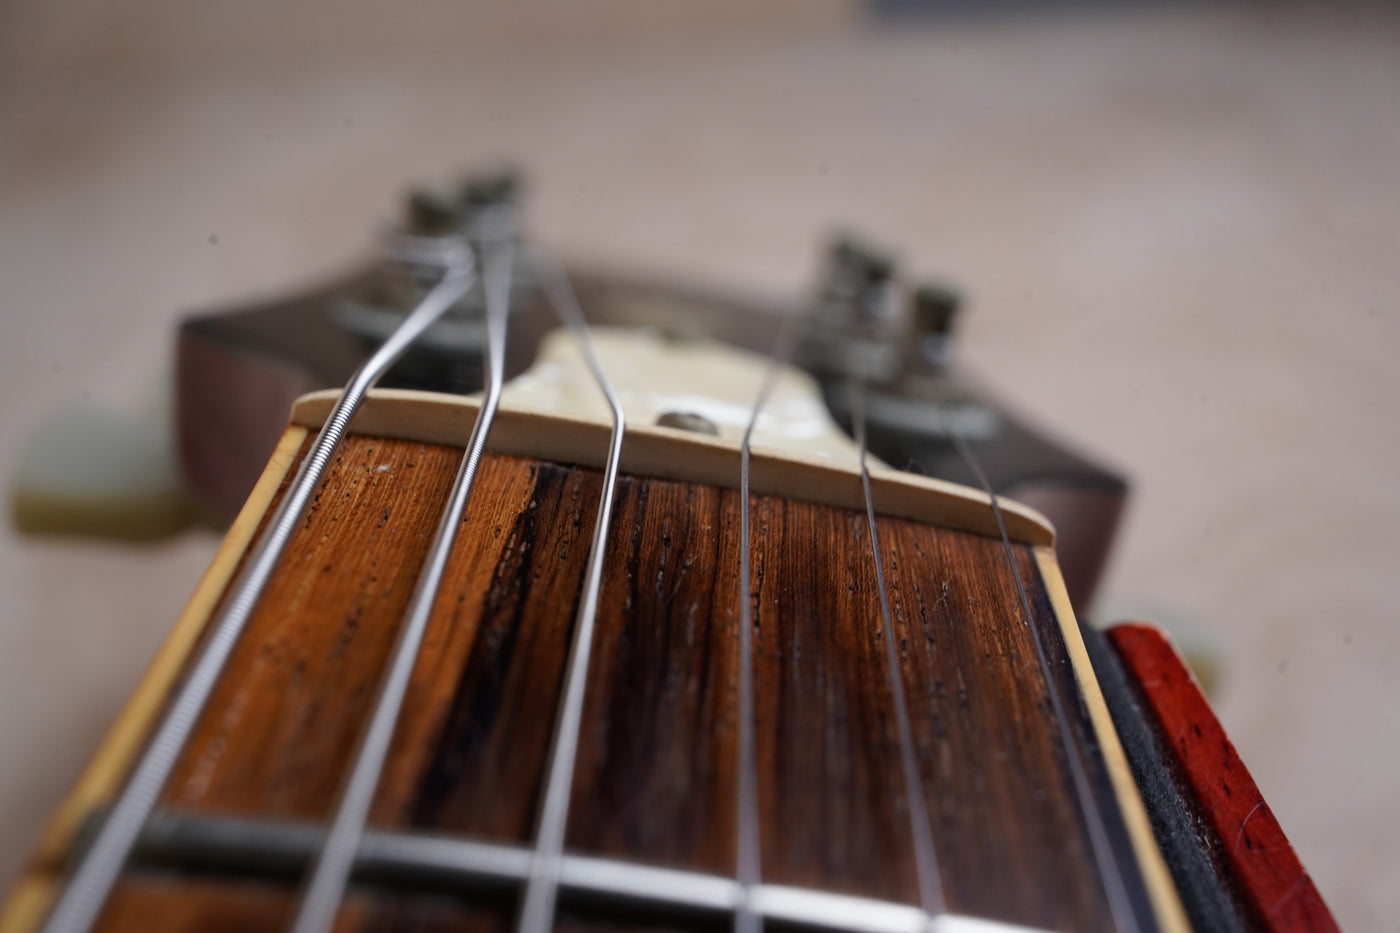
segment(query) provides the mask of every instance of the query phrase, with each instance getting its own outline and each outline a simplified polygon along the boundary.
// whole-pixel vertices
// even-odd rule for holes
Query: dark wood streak
[[[917,891],[885,652],[878,640],[880,613],[863,514],[758,498],[750,511],[758,520],[752,538],[762,579],[755,579],[755,681],[763,874],[769,880],[917,902]]]
[[[460,671],[443,728],[436,737],[407,806],[407,821],[411,826],[521,841],[529,839],[534,828],[536,800],[546,762],[589,537],[583,523],[602,486],[596,472],[567,470],[547,463],[530,467],[535,479],[528,501],[511,526],[482,598],[473,599],[472,581],[461,576],[475,569],[475,578],[490,565],[460,565],[446,592],[456,592],[459,611],[480,613],[480,627],[464,671]]]
[[[619,483],[615,516],[600,596],[598,624],[575,774],[567,841],[570,848],[732,875],[734,868],[734,679],[736,675],[737,567],[724,562],[737,553],[738,525],[725,506],[737,493],[623,477]]]
[[[895,636],[948,905],[955,910],[1047,928],[1098,930],[1109,925],[1103,894],[1032,638],[1041,630],[1051,653],[1057,688],[1074,692],[1073,675],[1031,550],[1016,549],[1034,615],[1027,624],[1002,542],[902,520],[879,518],[894,626],[884,630],[864,513],[757,496],[752,503],[755,704],[763,879],[915,903],[918,889],[883,638]],[[727,874],[734,866],[739,534],[736,491],[625,475],[618,484],[566,839],[569,850]],[[323,819],[335,797],[461,451],[353,436],[347,442],[198,727],[165,799],[186,809]],[[429,626],[372,815],[373,824],[518,840],[531,838],[601,481],[598,471],[501,456],[487,456]],[[183,917],[181,912],[130,907],[182,894],[157,877],[126,878],[103,927],[129,930],[119,916]],[[1093,736],[1083,705],[1071,695],[1071,741],[1090,748]],[[1097,804],[1117,813],[1100,762],[1087,754]],[[234,883],[203,882],[202,895],[222,904]],[[560,925],[597,929],[597,917]]]

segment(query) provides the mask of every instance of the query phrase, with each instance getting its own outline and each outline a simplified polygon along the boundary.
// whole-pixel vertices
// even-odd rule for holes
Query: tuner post
[[[801,363],[818,374],[855,376],[870,381],[883,381],[893,377],[900,367],[900,334],[903,324],[893,257],[846,234],[838,237],[829,250],[822,287],[798,351]]]
[[[431,237],[447,236],[459,232],[460,203],[453,192],[431,187],[418,187],[410,191],[406,199],[404,222],[405,232],[413,235]]]
[[[904,364],[906,373],[939,374],[947,370],[952,354],[952,327],[962,302],[960,294],[951,287],[939,282],[926,282],[915,289],[911,301],[910,332]]]

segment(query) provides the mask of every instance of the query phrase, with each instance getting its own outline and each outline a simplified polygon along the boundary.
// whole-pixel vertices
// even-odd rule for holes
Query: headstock
[[[753,723],[759,708],[752,685],[789,683],[781,676],[754,676],[754,657],[803,658],[808,644],[851,623],[853,643],[831,656],[847,661],[878,642],[886,655],[890,702],[878,708],[895,713],[904,786],[912,788],[908,807],[922,915],[904,910],[891,930],[926,926],[927,916],[961,930],[963,919],[942,896],[942,873],[932,858],[931,818],[923,809],[924,783],[879,539],[911,530],[888,522],[914,518],[919,532],[892,564],[904,579],[892,589],[911,596],[932,661],[948,664],[918,694],[961,716],[974,694],[1010,715],[999,722],[1024,739],[1028,709],[1044,718],[1053,714],[1052,734],[1079,749],[1065,755],[1074,805],[1046,806],[1043,788],[1036,790],[1051,763],[1027,761],[1008,769],[1023,783],[1017,799],[1032,805],[1016,825],[1039,825],[1047,811],[1084,815],[1084,824],[1052,835],[1066,839],[1083,827],[1080,854],[1092,854],[1085,891],[1103,888],[1104,901],[1090,900],[1086,917],[1105,909],[1116,925],[1131,916],[1161,916],[1168,929],[1183,921],[1109,720],[1052,549],[1050,526],[1015,503],[889,469],[867,471],[866,442],[879,432],[876,452],[918,474],[934,472],[940,463],[945,476],[962,468],[982,485],[1028,498],[1046,479],[1033,455],[1038,446],[1042,462],[1074,458],[1019,426],[963,379],[951,363],[952,324],[959,300],[948,288],[929,284],[911,291],[894,274],[894,263],[851,239],[840,239],[832,249],[827,274],[815,300],[765,317],[752,306],[654,285],[652,292],[603,278],[585,313],[552,295],[580,346],[603,345],[613,370],[630,370],[618,381],[630,397],[628,419],[641,421],[625,435],[618,397],[587,350],[588,364],[611,403],[613,417],[599,505],[584,572],[559,571],[559,579],[579,577],[588,587],[578,597],[577,631],[571,649],[549,766],[533,863],[550,866],[564,857],[568,802],[573,795],[575,754],[584,731],[582,709],[598,607],[621,607],[624,620],[643,632],[670,618],[678,590],[666,584],[670,565],[663,560],[661,572],[619,562],[644,527],[668,529],[648,537],[653,551],[673,544],[671,522],[694,518],[698,535],[674,553],[700,556],[737,536],[738,617],[722,605],[717,618],[738,627],[740,696],[737,721]],[[305,395],[293,410],[280,461],[275,456],[261,486],[272,490],[295,447],[303,459],[281,502],[265,524],[255,514],[265,504],[251,499],[240,524],[267,529],[217,615],[207,645],[55,909],[52,929],[83,929],[122,878],[130,855],[150,856],[142,845],[160,794],[189,745],[197,716],[209,700],[276,571],[284,549],[299,534],[305,541],[346,544],[346,550],[287,563],[319,577],[372,550],[375,562],[388,547],[366,548],[362,537],[330,526],[345,518],[385,528],[396,509],[425,499],[416,492],[386,500],[381,511],[352,501],[357,487],[394,482],[396,462],[407,477],[434,446],[461,457],[448,508],[436,521],[432,550],[416,583],[352,775],[313,866],[291,866],[314,874],[298,916],[318,917],[308,929],[330,928],[360,853],[360,841],[437,595],[463,524],[468,491],[484,456],[505,370],[514,398],[506,405],[489,454],[534,480],[566,463],[583,484],[597,481],[598,417],[568,417],[581,391],[572,374],[581,367],[562,353],[540,311],[541,295],[562,279],[514,241],[513,184],[469,188],[445,201],[416,197],[407,229],[392,232],[393,259],[306,301],[189,323],[181,335],[181,444],[209,456],[224,472],[212,478],[186,457],[194,489],[212,498],[235,487],[230,451],[260,449],[233,431],[257,427],[277,395],[300,380],[309,388],[341,362],[371,358],[344,391]],[[490,581],[490,593],[532,593],[529,581],[543,578],[532,566],[511,577],[498,573],[516,554],[537,548],[551,564],[582,554],[573,536],[583,523],[559,505],[588,497],[573,492],[550,499],[536,484],[510,510],[510,520],[534,522],[536,514],[560,523],[565,547],[539,535],[532,523],[522,535],[496,531],[468,536],[476,543],[499,542],[505,562],[492,566],[468,561],[476,580]],[[668,510],[650,525],[636,515],[618,527],[632,538],[614,541],[608,519],[617,497],[614,483],[686,481],[706,489],[734,491],[722,494],[731,513],[717,517],[691,509]],[[757,873],[745,874],[745,852],[757,851],[758,808],[756,791],[746,794],[738,779],[741,819],[737,884],[741,895],[731,901],[741,929],[746,915],[834,924],[821,907],[824,887],[803,894],[806,913],[783,910],[751,895],[766,890]],[[749,409],[751,419],[738,449],[733,438],[700,438],[736,430],[727,406],[743,411],[754,382],[766,384],[789,357],[803,368],[785,373],[762,441],[769,450],[750,448],[766,389]],[[546,930],[556,891],[566,888],[556,867],[525,874],[520,929]],[[755,599],[749,588],[755,526],[764,534],[782,524],[792,535],[761,552],[764,568],[782,566],[758,577],[790,592]],[[299,600],[285,607],[299,631],[318,612],[334,625],[359,630],[363,608],[349,610]],[[960,690],[952,699],[941,685],[962,680],[979,666],[961,660],[974,655],[1002,664],[1008,677],[990,689]],[[858,466],[847,465],[837,484],[830,464],[797,458],[795,447],[810,440],[818,456],[849,457],[848,439],[832,428],[849,422],[858,437]],[[417,350],[407,354],[388,381],[430,392],[379,391],[353,416],[368,389],[437,316],[451,307]],[[750,638],[774,638],[785,621],[816,626],[791,644],[751,655]],[[756,726],[739,732],[739,773],[757,786]],[[1085,492],[1053,486],[1047,502],[1065,507],[1061,521],[1073,530]],[[287,699],[291,708],[343,711],[342,701],[298,701],[294,683],[258,693]],[[1033,648],[1045,694],[1001,702],[1024,686]],[[955,534],[970,558],[961,570],[949,570],[955,549],[930,544],[929,534]],[[1080,552],[1062,551],[1084,589],[1099,567]],[[931,633],[926,606],[940,612],[949,634],[969,641],[958,650]],[[867,583],[841,586],[833,571],[848,571],[863,542],[871,552],[858,562]],[[970,819],[966,839],[949,847],[957,853],[987,839],[986,819]],[[426,537],[400,519],[384,535],[413,548]],[[1000,643],[1009,630],[1024,640],[1016,652],[975,650],[977,641]],[[1096,494],[1106,497],[1114,519],[1121,504],[1122,482],[1109,477]],[[841,594],[874,593],[881,609],[880,639],[871,640],[871,603]],[[608,599],[601,594],[605,560],[628,591]],[[836,530],[820,560],[810,559],[819,521]],[[381,573],[349,573],[350,597],[363,592],[364,579],[377,591]],[[637,580],[655,580],[646,590],[658,601],[633,613]],[[1048,868],[1058,866],[1071,846],[1039,844]],[[508,365],[502,360],[503,332],[512,330],[517,352]],[[786,757],[794,760],[817,743],[789,740]],[[484,369],[490,386],[480,403],[462,398],[480,385]],[[938,716],[921,727],[920,734],[949,735]],[[835,508],[835,516],[797,511],[788,527],[789,507]],[[669,703],[629,703],[634,714],[672,707]],[[541,607],[541,617],[557,623],[565,603]],[[326,492],[324,521],[330,524],[312,527],[312,514]],[[922,493],[900,504],[891,495],[902,485]],[[854,682],[869,683],[870,657],[860,661]],[[756,501],[780,520],[750,519]],[[983,729],[958,730],[960,740],[983,741]],[[862,504],[868,518],[862,533],[850,519]],[[708,586],[726,576],[703,571],[692,576]],[[630,508],[650,500],[651,487],[636,490]],[[907,503],[935,504],[936,522]],[[1004,907],[1000,894],[982,908],[988,917]],[[485,297],[468,285],[483,267]],[[842,808],[851,803],[845,780],[836,781]],[[513,281],[509,256],[518,251],[525,257]],[[1042,881],[1023,890],[1057,891],[1065,886]],[[990,640],[970,631],[974,622],[995,630]],[[482,226],[510,221],[511,237]],[[340,487],[327,473],[347,463]],[[489,350],[489,365],[473,367],[483,347]],[[955,581],[957,611],[944,607]],[[741,399],[726,398],[736,385],[748,385]],[[975,792],[971,807],[948,812],[981,813]],[[974,778],[970,788],[978,794],[990,782]],[[980,748],[953,757],[982,760]],[[794,735],[787,729],[763,729],[763,735]],[[844,712],[850,706],[839,695],[831,707]],[[682,488],[679,500],[690,504],[694,490]],[[335,650],[307,652],[339,661]],[[305,668],[291,667],[293,679],[304,680]],[[774,796],[796,800],[798,787]],[[267,329],[237,328],[256,319]],[[1018,440],[1029,453],[1007,453]],[[339,445],[358,446],[359,461]],[[1025,625],[1004,625],[1021,612]],[[546,891],[538,912],[533,891]],[[664,906],[678,909],[687,905],[669,898]],[[320,878],[333,879],[321,898]],[[825,700],[832,695],[824,686],[815,692]],[[1050,652],[1064,649],[1066,664]]]
[[[647,327],[674,340],[707,339],[765,355],[772,350],[783,315],[802,316],[792,360],[815,379],[831,418],[848,429],[851,415],[845,377],[857,371],[871,383],[869,414],[871,451],[894,467],[975,486],[977,480],[949,440],[944,427],[951,420],[984,468],[994,489],[1043,511],[1057,526],[1064,573],[1077,606],[1086,604],[1106,557],[1128,487],[1122,478],[1026,424],[976,385],[956,363],[952,334],[962,299],[944,283],[907,284],[890,256],[846,234],[833,240],[815,295],[779,302],[732,295],[721,289],[575,266],[568,268],[585,315],[593,326]],[[178,355],[178,437],[183,470],[200,505],[218,515],[230,515],[243,501],[281,430],[292,401],[306,392],[341,384],[425,287],[421,274],[382,259],[325,286],[271,302],[190,317],[181,326]],[[466,393],[481,389],[482,299],[477,289],[395,367],[383,386]],[[509,173],[471,177],[455,188],[414,191],[396,233],[427,237],[449,236],[464,229],[495,202],[518,199],[521,186]],[[515,377],[532,365],[543,337],[555,326],[526,252],[515,275],[506,376]]]
[[[615,353],[631,354],[630,368],[643,373],[650,358],[659,399],[677,372],[689,371],[688,396],[725,403],[726,380],[718,368],[707,384],[706,367],[723,368],[723,349],[765,358],[778,346],[812,396],[814,417],[835,443],[852,423],[851,377],[865,385],[869,450],[889,466],[967,485],[980,483],[949,434],[950,427],[982,466],[992,489],[1038,509],[1056,524],[1061,564],[1075,605],[1086,606],[1107,555],[1128,488],[1121,477],[1030,427],[982,389],[957,363],[953,333],[962,302],[959,293],[942,282],[907,283],[892,256],[847,233],[832,239],[816,289],[807,297],[775,302],[669,280],[570,265],[568,271],[589,325],[618,333],[629,328],[652,336]],[[401,219],[381,236],[392,246],[378,259],[321,287],[262,303],[188,317],[178,331],[174,429],[179,479],[137,471],[96,470],[91,482],[55,486],[41,447],[15,491],[15,515],[24,530],[146,537],[165,534],[197,512],[227,522],[246,498],[300,395],[342,384],[419,299],[438,273],[411,256],[449,244],[519,200],[520,184],[509,172],[471,176],[456,187],[416,190],[407,197]],[[383,380],[382,386],[465,394],[482,389],[485,301],[477,284],[410,351]],[[531,370],[557,321],[542,293],[535,256],[522,247],[514,271],[505,374],[508,382]],[[159,443],[124,428],[110,431],[149,454]],[[152,509],[147,488],[154,483],[169,508]],[[680,425],[696,412],[657,410]],[[105,462],[100,458],[64,456],[64,461]],[[114,486],[106,477],[141,474]]]

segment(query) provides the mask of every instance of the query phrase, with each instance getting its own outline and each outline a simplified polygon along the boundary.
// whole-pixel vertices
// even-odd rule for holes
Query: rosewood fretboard
[[[1005,545],[999,539],[883,516],[878,523],[895,631],[885,632],[864,513],[768,495],[752,499],[755,705],[762,881],[917,906],[911,834],[883,638],[895,637],[944,893],[952,911],[1046,928],[1088,930],[1110,927],[1102,858],[1097,858],[1067,763],[1078,756],[1134,911],[1151,927],[1149,896],[1067,647],[1042,552],[1012,545],[1032,614],[1027,620]],[[105,908],[100,929],[137,931],[263,928],[287,922],[314,828],[329,815],[461,453],[451,446],[352,435],[345,443],[252,620],[166,790],[160,816],[169,833],[151,833]],[[694,888],[735,873],[739,496],[735,490],[623,474],[609,542],[566,840],[567,854],[698,873]],[[484,462],[413,679],[371,818],[372,830],[389,839],[437,836],[487,843],[486,853],[515,853],[532,839],[574,614],[601,484],[598,470],[492,454]],[[520,889],[507,872],[438,870],[389,856],[363,864],[337,928],[510,929]],[[724,912],[677,908],[662,897],[620,908],[606,892],[563,881],[561,929],[729,927]],[[1068,734],[1057,726],[1052,690],[1070,713]],[[1049,683],[1036,654],[1038,637],[1051,658]]]

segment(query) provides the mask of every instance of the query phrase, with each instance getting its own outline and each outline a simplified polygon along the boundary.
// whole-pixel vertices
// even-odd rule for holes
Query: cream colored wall
[[[374,0],[352,3],[331,0],[249,0],[241,3],[183,2],[179,0],[152,0],[123,4],[92,0],[39,2],[10,3],[0,16],[6,27],[0,46],[8,66],[36,72],[77,72],[105,79],[117,70],[174,76],[255,67],[420,67],[427,63],[453,63],[490,53],[552,55],[567,47],[585,46],[601,54],[660,45],[663,49],[738,36],[760,38],[828,31],[854,21],[859,8],[848,0],[706,0],[476,0]],[[548,59],[535,64],[548,71]]]
[[[535,183],[530,218],[539,238],[570,252],[782,292],[806,285],[819,236],[834,222],[850,222],[902,247],[914,268],[953,274],[974,296],[959,351],[1002,395],[1133,475],[1137,498],[1106,591],[1115,604],[1155,607],[1213,631],[1227,659],[1219,712],[1344,927],[1379,930],[1400,914],[1400,815],[1391,793],[1400,763],[1396,558],[1400,555],[1399,443],[1389,408],[1400,393],[1400,24],[1379,14],[1139,8],[959,23],[899,35],[859,29],[846,5],[786,3],[755,19],[748,4],[667,5],[637,26],[629,3],[495,5],[309,4],[125,4],[9,4],[0,14],[0,268],[6,336],[0,343],[0,463],[13,463],[27,430],[51,407],[78,396],[133,405],[165,364],[179,311],[294,287],[354,261],[405,181],[504,155],[520,159]],[[214,544],[200,535],[148,549],[28,542],[3,532],[0,554],[0,877],[8,875],[192,587]]]

